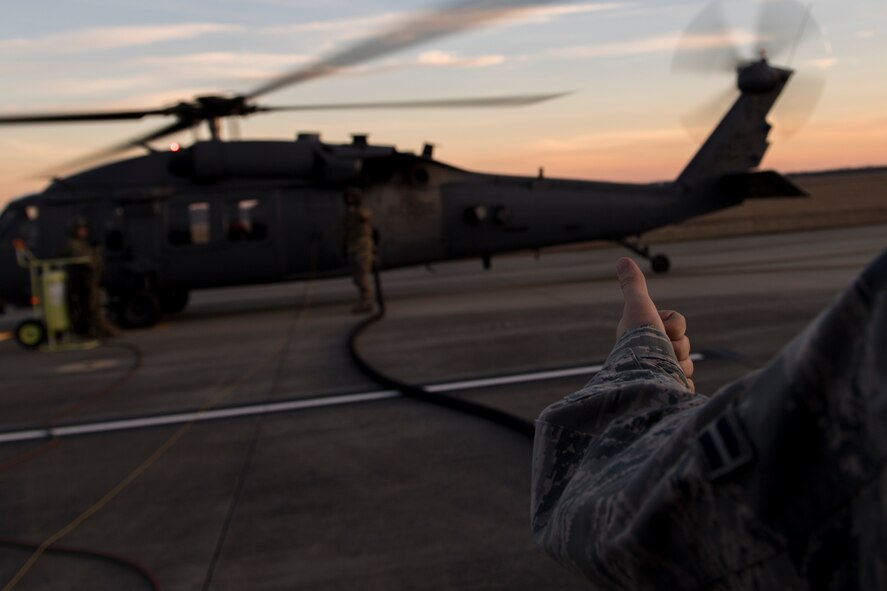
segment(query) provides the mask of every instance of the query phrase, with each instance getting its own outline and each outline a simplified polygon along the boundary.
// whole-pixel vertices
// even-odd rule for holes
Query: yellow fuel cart
[[[34,316],[19,323],[15,330],[15,338],[23,346],[29,348],[39,348],[50,351],[91,349],[100,345],[100,341],[93,338],[85,339],[73,332],[68,308],[67,287],[67,268],[73,265],[91,264],[91,257],[87,256],[49,259],[38,259],[25,245],[23,241],[17,239],[14,244],[18,264],[23,267],[29,269],[32,295],[31,300]]]

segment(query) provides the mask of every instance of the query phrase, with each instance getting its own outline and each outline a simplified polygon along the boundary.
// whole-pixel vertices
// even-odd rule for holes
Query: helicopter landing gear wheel
[[[157,297],[151,292],[147,290],[135,290],[125,293],[120,303],[117,316],[120,323],[126,328],[142,328],[152,326],[158,322],[161,316],[160,304]]]
[[[636,244],[623,240],[617,240],[616,243],[646,259],[650,262],[652,271],[657,274],[669,272],[670,267],[670,260],[665,254],[659,254],[651,255],[649,246],[641,244]]]
[[[651,257],[650,262],[652,270],[655,274],[666,273],[670,268],[670,260],[666,255],[658,254]]]
[[[34,319],[28,319],[19,323],[15,330],[15,339],[21,346],[32,349],[37,347],[46,340],[46,329],[41,321]]]
[[[183,311],[187,306],[189,299],[189,294],[188,290],[182,289],[169,289],[161,291],[157,294],[161,311],[165,314],[174,314]]]

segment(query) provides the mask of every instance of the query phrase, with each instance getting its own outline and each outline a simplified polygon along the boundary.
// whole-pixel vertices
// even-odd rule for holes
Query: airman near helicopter
[[[65,248],[65,257],[90,257],[90,262],[86,264],[76,264],[68,266],[68,301],[71,317],[71,323],[75,333],[92,337],[101,336],[117,336],[118,330],[108,321],[101,303],[101,289],[100,285],[103,263],[102,248],[90,242],[89,227],[85,220],[79,218],[75,222]]]
[[[372,273],[375,260],[375,246],[372,222],[372,212],[363,204],[360,190],[352,187],[346,190],[345,194],[346,206],[344,224],[345,247],[352,273],[353,280],[359,291],[359,302],[352,308],[352,312],[356,314],[368,313],[373,311],[375,305],[373,292]]]

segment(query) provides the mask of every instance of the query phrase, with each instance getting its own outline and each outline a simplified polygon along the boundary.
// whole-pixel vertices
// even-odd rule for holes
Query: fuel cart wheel
[[[28,319],[19,323],[15,330],[15,339],[21,346],[32,349],[37,347],[45,341],[46,337],[46,330],[42,322],[35,319]]]

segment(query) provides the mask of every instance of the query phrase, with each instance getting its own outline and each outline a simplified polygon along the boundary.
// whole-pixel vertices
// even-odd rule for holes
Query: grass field
[[[809,198],[765,199],[749,200],[737,207],[702,216],[675,226],[662,228],[644,236],[644,241],[650,243],[791,231],[797,231],[887,223],[887,168],[862,169],[788,175],[796,183],[811,194]]]

